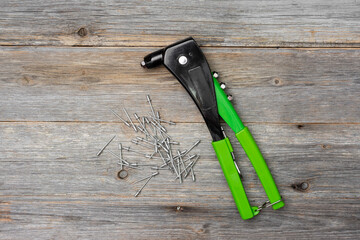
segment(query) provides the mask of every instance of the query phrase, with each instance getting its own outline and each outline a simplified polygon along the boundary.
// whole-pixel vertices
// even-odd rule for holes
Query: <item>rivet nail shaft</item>
[[[100,156],[101,154],[104,150],[111,142],[116,136],[115,134],[105,145],[101,148],[97,154],[97,156]]]
[[[132,127],[133,127],[134,131],[137,132],[137,129],[129,115],[126,109],[124,107],[123,110],[125,113],[130,122]]]
[[[121,115],[119,115],[114,111],[111,109],[109,110],[117,117],[126,125],[129,127],[131,127],[129,123],[125,122],[127,121],[125,120],[121,117],[119,116]]]

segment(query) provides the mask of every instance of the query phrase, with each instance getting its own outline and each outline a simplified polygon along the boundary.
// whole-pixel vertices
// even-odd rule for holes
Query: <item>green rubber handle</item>
[[[284,206],[284,202],[281,201],[281,197],[275,183],[273,178],[259,149],[247,127],[245,127],[235,110],[231,103],[227,98],[226,94],[221,88],[219,83],[216,78],[213,78],[214,82],[216,96],[217,100],[218,110],[219,114],[235,133],[238,140],[242,146],[254,168],[262,184],[271,204],[275,203],[277,204],[272,205],[273,209],[278,209]]]
[[[211,143],[214,149],[228,184],[234,199],[236,205],[240,214],[243,219],[248,219],[253,217],[258,214],[257,207],[251,207],[246,195],[246,193],[241,181],[233,160],[231,153],[232,149],[230,142],[227,137],[225,139]]]

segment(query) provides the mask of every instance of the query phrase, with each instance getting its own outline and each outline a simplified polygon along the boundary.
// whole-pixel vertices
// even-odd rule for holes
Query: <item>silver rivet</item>
[[[151,100],[149,95],[147,95],[147,100],[150,106],[153,116],[156,117],[154,110],[152,105]],[[180,62],[180,59],[179,60]]]
[[[213,77],[216,78],[220,77],[219,76],[218,72],[213,71],[215,72],[213,72]]]
[[[115,134],[104,146],[100,149],[96,155],[98,156],[102,155],[101,154],[104,150],[112,141],[116,136]]]
[[[143,178],[132,183],[135,184],[148,179],[149,178],[150,178],[159,174],[159,172],[155,172],[149,176]]]
[[[227,98],[229,101],[232,101],[233,99],[232,95],[228,95]]]
[[[222,88],[224,90],[226,88],[226,84],[224,83],[220,83],[221,90]]]
[[[188,59],[184,56],[180,56],[178,60],[178,61],[181,65],[185,65],[187,63]]]
[[[137,128],[135,126],[128,113],[124,107],[123,110],[125,113],[127,117],[130,122],[132,127],[133,127],[134,131],[137,132]]]
[[[129,123],[128,123],[114,111],[111,109],[109,110],[116,116],[129,127],[131,127]]]
[[[142,187],[136,192],[134,196],[137,197],[144,188],[152,178],[158,174],[160,173],[158,172],[154,173],[148,178],[148,179]]]

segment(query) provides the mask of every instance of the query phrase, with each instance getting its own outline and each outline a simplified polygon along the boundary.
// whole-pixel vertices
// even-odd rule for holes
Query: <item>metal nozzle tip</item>
[[[146,66],[146,65],[145,61],[143,61],[140,63],[141,67],[145,68]]]

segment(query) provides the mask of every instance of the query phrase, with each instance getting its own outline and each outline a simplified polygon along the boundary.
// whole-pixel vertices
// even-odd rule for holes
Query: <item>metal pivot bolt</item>
[[[185,56],[180,56],[178,60],[178,61],[181,65],[185,65],[188,61],[187,57]]]
[[[220,84],[220,88],[224,90],[226,88],[226,84],[222,82]]]

